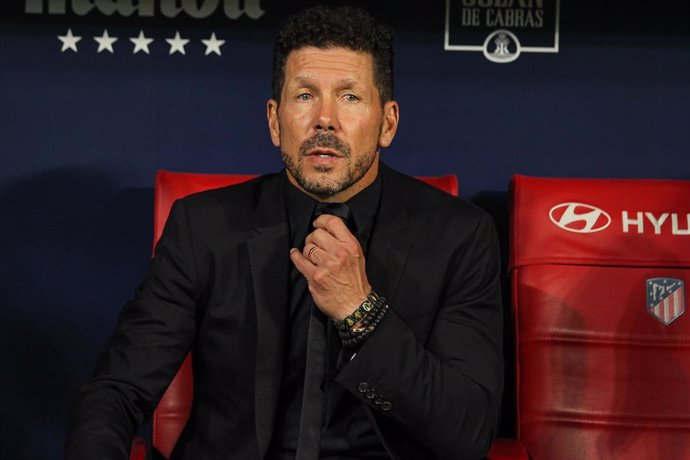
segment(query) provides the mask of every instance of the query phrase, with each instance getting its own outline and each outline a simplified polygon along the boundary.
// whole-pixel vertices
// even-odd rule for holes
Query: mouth
[[[310,157],[324,159],[335,159],[340,158],[343,156],[334,150],[326,148],[316,148],[307,152],[307,157]]]
[[[321,169],[322,168],[329,168],[333,167],[341,161],[343,157],[340,153],[332,149],[320,147],[318,147],[308,151],[305,158],[313,167]]]
[[[350,157],[350,148],[348,144],[338,138],[333,134],[319,133],[314,136],[306,140],[300,145],[299,152],[299,157],[300,161],[305,161],[309,167],[321,172],[327,172],[347,161]]]

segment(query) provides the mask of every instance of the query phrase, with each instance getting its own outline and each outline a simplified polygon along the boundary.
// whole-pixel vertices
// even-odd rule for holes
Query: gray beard
[[[375,151],[358,158],[356,162],[352,164],[352,156],[350,146],[332,134],[320,133],[305,141],[300,146],[297,162],[290,156],[281,150],[282,159],[286,168],[301,187],[308,192],[322,199],[328,198],[347,189],[360,180],[370,169],[376,156]],[[344,177],[338,177],[333,180],[320,180],[316,178],[308,178],[303,173],[303,160],[307,157],[307,152],[318,147],[333,149],[348,161],[348,167]],[[326,166],[316,168],[317,172],[327,173],[332,169]]]

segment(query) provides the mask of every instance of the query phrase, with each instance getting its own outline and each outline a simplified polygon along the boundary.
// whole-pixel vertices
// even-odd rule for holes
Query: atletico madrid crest
[[[647,309],[650,314],[665,325],[669,325],[685,312],[684,291],[684,281],[673,278],[653,278],[646,281],[647,303]]]

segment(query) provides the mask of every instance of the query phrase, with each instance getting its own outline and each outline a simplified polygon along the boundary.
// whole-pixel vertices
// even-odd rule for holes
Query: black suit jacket
[[[93,379],[83,386],[74,405],[66,448],[68,459],[125,459],[136,427],[149,416],[188,351],[194,352],[194,403],[190,418],[173,454],[173,459],[261,459],[269,446],[281,382],[285,340],[289,238],[282,183],[286,179],[284,171],[239,185],[193,195],[175,203],[145,281],[122,311],[116,329],[99,358]],[[473,206],[381,165],[382,196],[366,262],[369,280],[376,291],[387,298],[391,310],[378,329],[336,376],[336,381],[361,400],[371,414],[382,440],[396,459],[479,458],[486,452],[497,431],[502,387],[502,319],[497,242],[493,225],[485,214]]]

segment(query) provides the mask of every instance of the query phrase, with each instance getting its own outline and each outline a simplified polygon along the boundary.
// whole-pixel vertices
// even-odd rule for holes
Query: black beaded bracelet
[[[379,300],[379,296],[372,290],[362,304],[349,315],[341,320],[334,320],[333,322],[335,326],[340,332],[351,328],[366,316],[373,309],[375,304]]]
[[[379,296],[365,316],[357,323],[351,327],[341,330],[338,332],[341,339],[345,340],[353,337],[358,334],[363,333],[366,329],[374,320],[382,309],[385,304],[385,298]]]
[[[360,345],[371,336],[388,312],[388,306],[384,297],[379,297],[373,308],[361,321],[361,326],[355,328],[351,328],[343,331],[339,331],[339,335],[344,348],[354,348]]]
[[[386,315],[388,311],[388,306],[384,304],[384,305],[378,313],[371,324],[365,328],[363,332],[359,333],[348,339],[342,340],[342,344],[344,348],[353,348],[359,346],[371,336]]]

